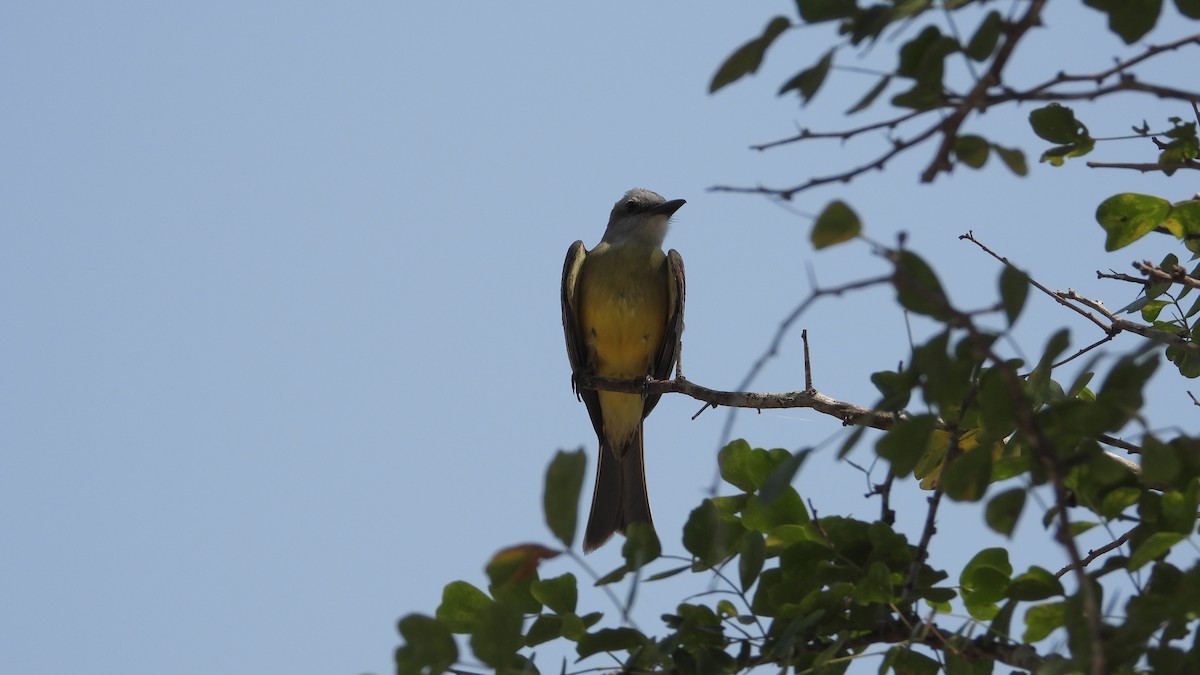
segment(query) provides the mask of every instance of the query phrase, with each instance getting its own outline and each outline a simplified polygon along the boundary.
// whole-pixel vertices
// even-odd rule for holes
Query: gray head
[[[666,234],[670,218],[686,201],[681,199],[667,201],[657,193],[638,187],[627,192],[614,206],[602,242],[619,243],[633,240],[661,247]]]

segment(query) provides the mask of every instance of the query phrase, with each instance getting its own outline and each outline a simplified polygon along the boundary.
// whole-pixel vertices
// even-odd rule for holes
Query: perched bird
[[[584,538],[584,550],[589,552],[603,545],[615,532],[624,533],[630,522],[652,523],[644,471],[643,448],[643,421],[657,405],[660,395],[629,394],[578,388],[576,379],[582,375],[621,379],[668,378],[677,360],[683,324],[685,281],[683,261],[675,250],[664,253],[662,246],[671,216],[686,202],[681,199],[668,201],[650,190],[632,189],[614,204],[602,241],[589,251],[581,240],[573,243],[567,252],[562,279],[562,316],[574,390],[586,405],[599,441],[599,458],[591,510]]]

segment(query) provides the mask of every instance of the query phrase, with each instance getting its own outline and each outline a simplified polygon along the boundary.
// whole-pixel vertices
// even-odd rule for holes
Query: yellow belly
[[[625,245],[615,248],[602,244],[587,255],[580,272],[577,303],[579,323],[591,370],[596,376],[627,379],[650,376],[654,361],[662,346],[669,311],[668,274],[665,255],[660,249]],[[598,391],[607,436],[612,447],[621,447],[641,422],[645,403],[640,395]]]

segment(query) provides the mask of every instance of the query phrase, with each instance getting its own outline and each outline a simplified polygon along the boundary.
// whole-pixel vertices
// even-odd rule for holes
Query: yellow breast
[[[593,371],[597,376],[629,379],[649,375],[654,360],[662,345],[669,311],[668,274],[665,255],[660,248],[626,244],[615,247],[602,243],[588,254],[580,272],[577,304],[580,329]]]

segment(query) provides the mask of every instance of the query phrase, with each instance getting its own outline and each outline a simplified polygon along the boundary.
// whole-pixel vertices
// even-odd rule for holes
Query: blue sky
[[[1093,272],[1164,252],[1149,244],[1106,255],[1093,207],[1110,194],[1129,190],[1186,199],[1189,186],[1155,176],[1036,164],[1042,145],[1024,122],[1031,107],[991,113],[971,129],[1030,154],[1031,177],[1018,180],[995,162],[920,186],[915,177],[932,150],[923,148],[860,180],[803,194],[787,209],[760,198],[709,192],[717,184],[786,186],[862,162],[880,145],[827,141],[756,153],[746,146],[792,134],[797,126],[840,128],[871,121],[842,115],[875,81],[846,71],[808,108],[773,93],[788,76],[816,60],[829,43],[826,29],[803,29],[781,37],[759,74],[710,97],[707,83],[724,56],[793,4],[692,3],[218,3],[10,3],[0,22],[0,305],[7,327],[0,339],[0,648],[6,672],[389,673],[398,616],[435,610],[443,584],[459,578],[483,585],[482,565],[502,545],[551,539],[540,514],[542,474],[555,449],[596,446],[585,410],[572,396],[559,322],[558,287],[563,255],[574,239],[597,242],[613,200],[635,185],[687,200],[667,240],[686,259],[689,285],[684,353],[688,377],[709,387],[732,388],[767,345],[780,321],[811,288],[876,275],[885,269],[863,244],[817,253],[806,243],[812,215],[836,197],[854,204],[873,239],[889,243],[903,229],[963,306],[992,302],[1000,268],[957,235],[969,229],[1052,288],[1072,287],[1117,308],[1134,298],[1131,289],[1097,281]],[[809,329],[816,387],[833,397],[869,405],[875,397],[867,376],[907,359],[906,325],[885,288],[819,302],[797,326]],[[724,410],[690,419],[700,404],[668,395],[647,424],[647,473],[657,523],[668,552],[681,553],[678,529],[711,485]],[[1106,33],[1087,50],[1067,49],[1054,29],[1088,35],[1104,29],[1103,15],[1057,3],[1013,72],[1035,65],[1095,72],[1126,50]],[[795,482],[821,513],[876,514],[863,475],[825,452]],[[734,432],[757,446],[800,448],[841,436],[837,423],[803,410],[740,414]],[[1035,295],[1015,337],[1034,360],[1054,328],[1070,326],[1077,347],[1100,337],[1088,323]],[[1145,116],[1155,128],[1187,108],[1126,97],[1107,115],[1081,113],[1097,136],[1124,135]],[[1151,394],[1151,425],[1197,431],[1186,382],[1159,377]],[[933,555],[961,564],[960,532],[987,542],[978,505],[946,512]],[[803,388],[799,333],[794,332],[753,388],[762,392]],[[1017,567],[1061,562],[1032,513],[1012,554]],[[919,532],[924,495],[909,481],[899,527]],[[1144,160],[1150,151],[1131,140],[1102,147],[1097,158]],[[646,625],[681,594],[645,589]],[[615,566],[620,548],[610,545],[587,559],[600,572]],[[881,42],[863,63],[888,68],[896,42]],[[1176,20],[1147,39],[1158,43],[1195,30]],[[1158,74],[1186,86],[1183,57]],[[545,573],[581,572],[567,561],[552,561]],[[604,597],[586,593],[582,602],[606,610]]]

